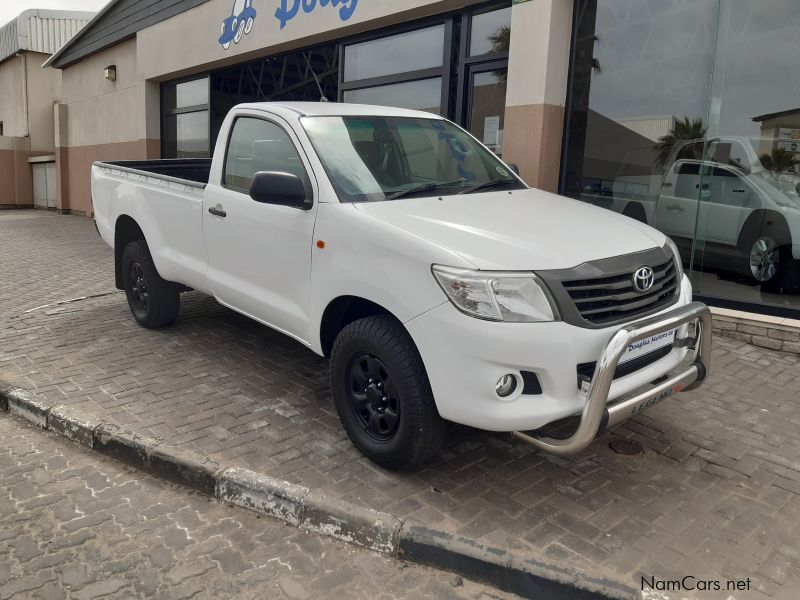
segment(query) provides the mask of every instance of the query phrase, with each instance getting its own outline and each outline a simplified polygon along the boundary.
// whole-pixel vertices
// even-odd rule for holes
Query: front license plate
[[[671,344],[675,341],[676,330],[664,332],[639,341],[630,345],[620,359],[620,364],[639,358]]]

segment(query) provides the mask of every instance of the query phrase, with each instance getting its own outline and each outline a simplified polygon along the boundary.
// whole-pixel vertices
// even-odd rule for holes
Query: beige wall
[[[14,208],[29,207],[33,205],[32,179],[32,172],[28,160],[31,154],[29,138],[19,137],[0,136],[0,208]]]
[[[24,64],[22,56],[14,56],[0,64],[0,92],[2,96],[0,103],[0,119],[3,123],[4,135],[11,137],[23,137],[28,135],[27,119],[25,114],[24,89]]]
[[[62,74],[59,70],[41,68],[42,63],[47,59],[47,55],[33,52],[25,52],[0,64],[0,119],[4,125],[4,135],[14,137],[30,137],[32,152],[40,154],[51,154],[54,150],[54,134],[52,112],[53,103],[60,99]]]
[[[158,86],[155,84],[155,102],[145,103],[145,92],[149,88],[140,78],[137,65],[137,40],[132,38],[92,56],[63,70],[63,105],[57,108],[59,127],[57,160],[58,164],[59,210],[92,216],[90,185],[91,166],[94,161],[157,158],[159,154],[158,129],[149,131],[157,139],[147,138],[147,119],[154,114],[158,124]],[[105,67],[116,64],[117,81],[106,80],[104,76]]]
[[[71,147],[139,140],[139,124],[145,116],[137,108],[138,77],[136,55],[137,40],[133,38],[91,56],[63,70],[63,103],[67,105],[68,122],[67,145]],[[109,81],[104,78],[104,68],[110,65],[117,65],[117,81]]]
[[[27,77],[28,118],[29,122],[31,142],[31,151],[35,154],[52,154],[55,148],[54,139],[53,105],[62,99],[62,72],[54,69],[42,69],[41,66],[49,56],[45,54],[29,52],[22,55],[26,63]]]
[[[561,147],[571,40],[572,0],[532,0],[514,5],[512,11],[512,30],[509,63],[508,87],[503,159],[520,165],[522,177],[531,185],[550,191],[556,191],[558,186]]]

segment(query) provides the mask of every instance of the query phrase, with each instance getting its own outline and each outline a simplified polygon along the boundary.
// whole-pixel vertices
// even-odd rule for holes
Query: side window
[[[269,121],[257,118],[241,117],[235,121],[228,145],[223,176],[223,185],[228,188],[248,194],[254,174],[260,171],[275,171],[293,173],[307,183],[308,179],[304,166],[293,142],[281,127]]]
[[[674,168],[676,178],[674,195],[680,198],[698,200],[699,194],[699,188],[701,179],[700,174],[700,165],[695,162],[678,162]]]

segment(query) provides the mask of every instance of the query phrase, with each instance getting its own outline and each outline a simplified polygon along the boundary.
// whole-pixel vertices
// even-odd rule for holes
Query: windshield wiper
[[[421,184],[408,189],[399,191],[385,197],[386,200],[391,200],[401,198],[416,193],[436,190],[442,188],[449,187],[460,184],[464,182],[464,178],[460,178],[451,182],[432,183],[434,182]]]
[[[479,192],[488,190],[503,186],[518,184],[518,180],[497,180],[484,182],[484,183],[467,188],[458,194],[466,194]]]

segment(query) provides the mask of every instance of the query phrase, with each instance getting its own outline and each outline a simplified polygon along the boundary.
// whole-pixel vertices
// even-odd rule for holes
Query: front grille
[[[633,286],[633,275],[642,264],[625,273],[608,276],[567,281],[561,283],[575,306],[580,317],[595,325],[603,325],[625,320],[652,313],[675,302],[678,285],[675,262],[671,257],[667,260],[652,266],[655,276],[652,288],[645,293],[638,292]]]

